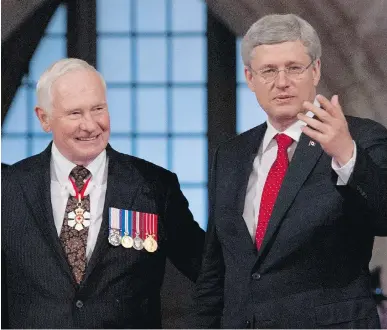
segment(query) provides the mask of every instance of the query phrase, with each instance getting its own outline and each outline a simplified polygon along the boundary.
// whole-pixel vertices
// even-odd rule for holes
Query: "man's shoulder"
[[[260,139],[265,131],[267,127],[267,123],[263,123],[250,129],[231,138],[227,140],[219,145],[218,149],[223,151],[226,150],[242,149],[248,144],[253,143],[258,146],[260,142]]]
[[[374,136],[387,137],[387,128],[381,124],[371,119],[367,118],[363,118],[352,116],[346,116],[347,121],[349,129],[355,140],[359,138],[363,139]]]
[[[174,174],[166,168],[162,167],[144,159],[135,156],[122,153],[117,151],[113,150],[109,153],[114,156],[113,161],[119,162],[123,170],[132,171],[134,167],[145,179],[153,179],[157,178],[164,179],[162,178],[170,179]]]
[[[29,173],[34,170],[42,169],[42,166],[43,158],[42,154],[38,154],[26,158],[19,161],[11,165],[2,168],[2,177],[5,177],[11,175],[15,175],[25,173]],[[49,162],[49,159],[46,160]]]

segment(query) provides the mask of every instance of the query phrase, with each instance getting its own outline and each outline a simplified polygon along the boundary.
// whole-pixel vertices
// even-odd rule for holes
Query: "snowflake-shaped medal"
[[[88,211],[84,211],[81,207],[78,206],[78,208],[68,214],[68,224],[70,227],[74,227],[75,229],[79,231],[90,225],[90,214]]]

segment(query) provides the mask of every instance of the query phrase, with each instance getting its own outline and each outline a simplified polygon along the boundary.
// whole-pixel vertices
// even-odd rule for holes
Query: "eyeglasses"
[[[295,64],[288,66],[281,70],[274,68],[270,67],[262,69],[263,70],[256,71],[250,67],[251,71],[258,75],[267,83],[273,82],[277,77],[280,71],[284,71],[286,75],[290,78],[296,78],[302,74],[311,66],[314,61],[313,59],[308,66],[304,66],[296,64]]]

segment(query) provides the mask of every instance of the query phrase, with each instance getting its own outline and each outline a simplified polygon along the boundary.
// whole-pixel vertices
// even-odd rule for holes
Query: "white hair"
[[[94,67],[83,60],[75,58],[64,58],[52,64],[41,76],[36,86],[37,102],[37,107],[41,108],[48,114],[50,114],[52,109],[52,99],[51,90],[53,85],[57,79],[63,76],[71,71],[82,70],[90,70],[96,72],[100,78],[103,85],[106,90],[106,85],[105,81],[102,76]]]

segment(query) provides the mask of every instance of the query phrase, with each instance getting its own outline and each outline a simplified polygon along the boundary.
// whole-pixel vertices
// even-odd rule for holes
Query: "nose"
[[[89,112],[85,112],[83,116],[80,125],[80,129],[86,131],[90,132],[94,131],[97,127],[98,126],[96,121],[93,117]]]
[[[280,70],[278,73],[276,78],[275,79],[275,84],[278,88],[282,88],[290,86],[289,85],[289,79],[285,71],[286,70]]]

